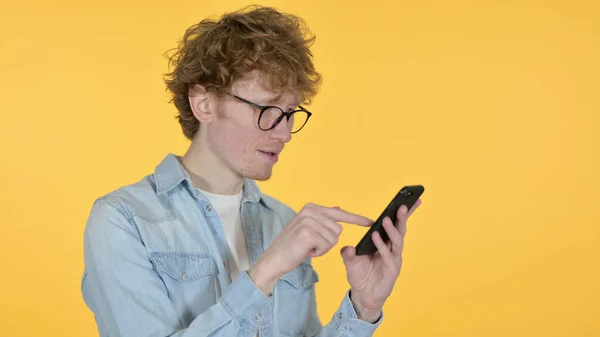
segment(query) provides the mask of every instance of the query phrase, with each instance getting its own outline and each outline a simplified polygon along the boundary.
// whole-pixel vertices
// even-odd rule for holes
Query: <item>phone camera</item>
[[[408,196],[412,195],[413,192],[408,190],[402,190],[401,193],[402,196]]]

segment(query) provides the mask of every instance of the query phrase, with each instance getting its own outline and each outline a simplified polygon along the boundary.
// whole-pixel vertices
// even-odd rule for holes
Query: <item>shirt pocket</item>
[[[318,281],[318,275],[311,265],[303,263],[295,269],[281,277],[276,286],[274,295],[276,299],[276,306],[275,310],[277,317],[279,332],[287,336],[302,336],[311,313],[310,311],[311,307],[315,301],[314,289],[315,285]]]
[[[202,253],[177,251],[173,252],[158,251],[150,253],[150,258],[157,271],[166,287],[170,299],[176,308],[179,316],[183,324],[187,327],[194,318],[216,303],[217,297],[216,291],[217,287],[217,268],[214,259],[210,256]]]

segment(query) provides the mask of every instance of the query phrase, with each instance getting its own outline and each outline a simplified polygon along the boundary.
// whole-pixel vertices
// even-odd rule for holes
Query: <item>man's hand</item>
[[[298,266],[306,258],[322,256],[338,243],[339,236],[342,231],[342,227],[338,222],[350,223],[369,227],[374,221],[362,216],[345,211],[337,207],[328,207],[307,203],[290,223],[275,239],[268,249],[260,256],[255,264],[249,269],[248,274],[258,288],[265,294],[270,294],[278,279]]]
[[[378,320],[381,315],[383,305],[389,296],[400,273],[402,262],[402,253],[408,217],[422,204],[420,198],[409,211],[404,205],[399,208],[395,226],[387,216],[384,220],[383,226],[390,239],[388,243],[384,243],[380,235],[374,231],[372,238],[378,250],[374,255],[356,255],[355,247],[348,246],[343,248],[341,252],[346,268],[348,280],[351,286],[350,297],[360,319],[372,323]]]

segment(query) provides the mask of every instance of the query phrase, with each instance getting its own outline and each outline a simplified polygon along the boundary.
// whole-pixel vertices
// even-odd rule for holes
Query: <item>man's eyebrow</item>
[[[282,97],[282,93],[279,94],[275,96],[269,97],[271,98],[266,98],[266,103],[270,104],[274,104],[278,102],[281,98]]]
[[[268,98],[265,101],[267,105],[276,105],[278,102],[279,104],[281,99],[283,95],[283,94],[279,94],[279,95]],[[291,109],[300,105],[302,103],[296,103],[298,104],[294,104],[290,105],[293,106]]]

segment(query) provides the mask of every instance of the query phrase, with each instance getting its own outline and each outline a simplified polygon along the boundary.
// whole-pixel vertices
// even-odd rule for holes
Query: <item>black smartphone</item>
[[[385,217],[389,217],[395,225],[398,210],[401,205],[406,205],[409,210],[413,207],[424,191],[424,187],[421,185],[410,185],[402,188],[392,200],[387,207],[376,220],[361,240],[356,246],[356,255],[365,255],[377,252],[377,248],[372,240],[372,235],[374,231],[378,231],[384,242],[388,242],[389,238],[383,226],[383,220]]]

